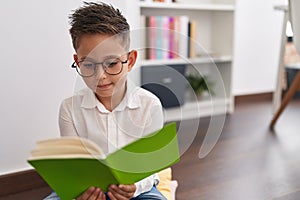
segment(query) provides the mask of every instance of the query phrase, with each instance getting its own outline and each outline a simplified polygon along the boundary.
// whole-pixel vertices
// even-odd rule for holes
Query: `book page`
[[[39,141],[38,140],[36,148],[31,151],[32,158],[31,159],[35,158],[50,157],[54,157],[58,156],[61,158],[63,158],[79,156],[95,158],[104,158],[104,154],[103,154],[101,149],[93,142],[85,138],[75,137],[60,137],[62,138],[57,138]]]

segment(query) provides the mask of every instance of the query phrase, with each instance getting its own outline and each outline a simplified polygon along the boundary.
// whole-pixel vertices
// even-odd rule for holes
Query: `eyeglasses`
[[[105,72],[106,73],[110,75],[117,75],[121,73],[123,69],[123,64],[126,64],[128,61],[128,59],[124,61],[121,61],[120,58],[110,58],[106,59],[102,62],[94,62],[90,60],[86,59],[78,62],[78,66],[76,62],[73,63],[71,67],[74,68],[76,68],[76,70],[80,76],[85,77],[90,77],[96,74],[98,70],[98,66],[101,65],[102,65],[102,67]]]

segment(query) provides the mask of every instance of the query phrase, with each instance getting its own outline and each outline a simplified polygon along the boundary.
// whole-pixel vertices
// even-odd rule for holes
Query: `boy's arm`
[[[145,136],[158,130],[162,128],[164,124],[164,120],[163,111],[160,101],[159,102],[158,98],[154,100],[151,107],[148,112],[146,110],[145,113],[148,113],[148,122],[144,130],[144,134]]]
[[[145,135],[149,134],[162,128],[164,123],[164,119],[162,106],[160,100],[156,97],[154,97],[152,103],[150,107],[150,114],[147,116],[151,119],[147,120],[151,123],[145,128]],[[159,178],[157,174],[156,173],[139,181],[135,183],[136,187],[136,192],[135,190],[134,197],[135,197],[141,194],[142,193],[150,191],[155,184],[156,186],[159,182]]]
[[[76,136],[78,135],[73,122],[71,113],[72,105],[69,101],[71,99],[67,99],[63,101],[60,107],[59,114],[59,127],[61,136]]]

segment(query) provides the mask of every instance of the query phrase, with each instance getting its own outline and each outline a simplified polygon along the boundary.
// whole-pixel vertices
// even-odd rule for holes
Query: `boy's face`
[[[112,97],[112,95],[118,94],[122,95],[125,93],[126,85],[126,77],[127,73],[131,70],[136,61],[137,51],[128,52],[123,48],[117,38],[114,36],[99,34],[86,34],[81,36],[78,42],[78,47],[76,51],[78,53],[74,57],[75,61],[81,70],[83,70],[83,66],[88,69],[89,65],[93,69],[93,64],[98,63],[96,69],[95,74],[91,76],[83,78],[87,86],[94,91],[99,99],[103,98]],[[113,65],[118,61],[118,65]]]

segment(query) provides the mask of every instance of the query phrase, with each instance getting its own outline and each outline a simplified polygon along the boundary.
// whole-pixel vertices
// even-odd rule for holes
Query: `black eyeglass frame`
[[[79,70],[79,67],[75,61],[72,63],[71,68],[75,68],[78,74],[83,77],[91,77],[95,75],[97,73],[98,65],[101,65],[103,70],[104,70],[104,72],[110,75],[116,75],[120,74],[123,70],[123,65],[127,63],[128,63],[128,59],[124,61],[121,60],[119,56],[119,58],[114,58],[120,61],[122,65],[122,66],[121,70],[117,73],[108,73],[106,70],[107,67],[106,67],[102,64],[106,62],[97,62],[93,63],[94,67],[94,73],[90,75],[86,76],[81,74]],[[129,58],[129,54],[132,52],[128,52],[128,56]],[[80,61],[79,63],[82,62],[84,61]]]

